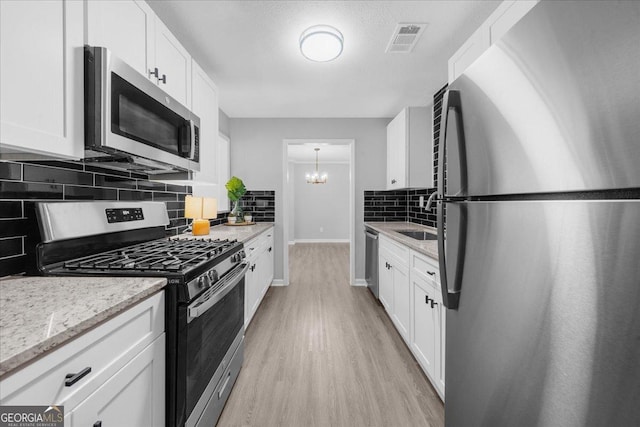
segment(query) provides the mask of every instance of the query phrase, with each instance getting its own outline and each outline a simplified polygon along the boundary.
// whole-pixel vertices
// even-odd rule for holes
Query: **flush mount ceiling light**
[[[337,58],[342,52],[344,39],[342,33],[333,27],[326,25],[316,25],[307,29],[301,34],[300,41],[300,48],[301,52],[307,59],[318,62],[327,62]]]
[[[315,148],[316,155],[315,172],[312,174],[307,173],[306,176],[306,182],[312,184],[323,184],[327,182],[327,175],[328,174],[324,173],[321,175],[319,174],[318,167],[318,153],[320,149],[321,148]]]

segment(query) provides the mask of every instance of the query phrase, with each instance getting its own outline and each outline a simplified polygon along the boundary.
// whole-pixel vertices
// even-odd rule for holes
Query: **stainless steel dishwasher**
[[[378,232],[365,226],[366,251],[365,270],[365,279],[367,283],[367,286],[376,298],[377,300],[379,297],[378,264]]]

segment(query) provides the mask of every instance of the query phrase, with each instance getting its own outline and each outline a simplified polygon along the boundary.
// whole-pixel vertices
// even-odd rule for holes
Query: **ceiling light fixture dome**
[[[326,62],[334,60],[342,53],[344,38],[341,32],[335,28],[327,25],[316,25],[307,29],[301,34],[300,41],[300,48],[301,52],[307,59],[318,62]]]

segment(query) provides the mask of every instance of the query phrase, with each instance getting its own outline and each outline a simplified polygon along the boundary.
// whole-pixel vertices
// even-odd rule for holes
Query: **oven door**
[[[100,151],[129,154],[174,166],[186,170],[199,170],[199,132],[200,120],[188,109],[170,96],[154,83],[105,49],[98,47],[86,47],[85,52],[85,89],[87,146]]]
[[[225,370],[234,352],[232,347],[237,346],[244,335],[244,278],[249,264],[241,264],[222,278],[219,282],[191,303],[187,307],[186,348],[184,352],[186,359],[186,403],[187,425],[192,425],[199,419]]]

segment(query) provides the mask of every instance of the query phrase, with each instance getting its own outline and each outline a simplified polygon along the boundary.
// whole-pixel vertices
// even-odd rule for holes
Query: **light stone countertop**
[[[270,222],[259,222],[253,225],[243,226],[232,226],[220,225],[211,227],[209,235],[199,236],[194,236],[190,233],[185,233],[174,237],[176,239],[222,239],[237,240],[244,243],[248,241],[269,229],[274,227],[274,223]]]
[[[167,283],[165,278],[97,277],[65,277],[13,276],[0,280],[0,378],[73,339],[86,331],[124,311],[144,299],[162,290]]]
[[[438,261],[438,244],[437,240],[433,240],[421,241],[404,235],[397,232],[399,230],[426,231],[437,235],[437,231],[434,227],[429,227],[409,222],[365,222],[365,226],[370,228],[404,245]]]

